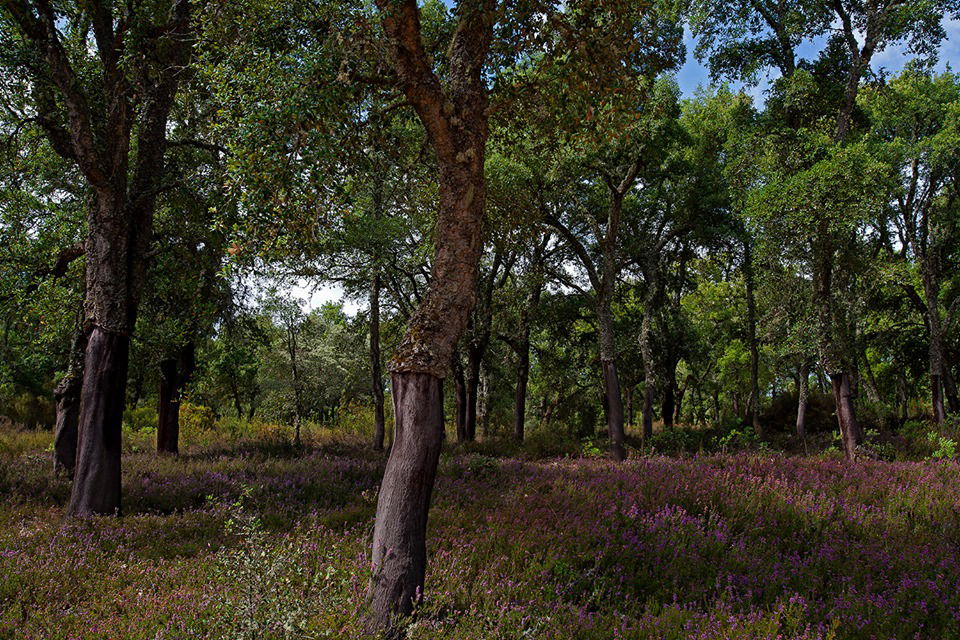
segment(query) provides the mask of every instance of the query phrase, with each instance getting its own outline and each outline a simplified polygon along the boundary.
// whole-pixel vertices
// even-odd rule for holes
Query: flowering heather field
[[[445,453],[431,517],[428,596],[408,634],[415,638],[960,638],[960,485],[960,465],[953,462],[863,462],[849,469],[841,461],[741,454],[693,458],[639,457],[619,466],[602,459],[500,459]],[[360,637],[358,618],[368,571],[365,559],[382,461],[357,447],[325,446],[300,452],[255,443],[194,450],[176,460],[136,452],[125,456],[125,518],[65,523],[61,520],[69,484],[50,475],[45,435],[0,435],[0,638]]]

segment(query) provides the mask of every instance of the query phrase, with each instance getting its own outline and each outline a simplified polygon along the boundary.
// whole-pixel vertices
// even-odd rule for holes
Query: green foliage
[[[128,409],[124,412],[123,423],[126,428],[135,433],[145,432],[155,433],[158,425],[158,417],[157,410],[151,406],[140,407]]]
[[[927,441],[930,443],[933,450],[929,457],[936,459],[945,459],[952,460],[956,458],[957,454],[957,442],[951,438],[945,437],[936,432],[932,431],[927,433]]]

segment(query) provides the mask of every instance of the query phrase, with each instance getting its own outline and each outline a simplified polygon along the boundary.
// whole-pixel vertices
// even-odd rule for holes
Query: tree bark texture
[[[444,427],[442,380],[428,373],[396,372],[392,374],[395,414],[395,437],[379,494],[371,562],[374,568],[368,592],[369,614],[366,625],[372,630],[388,628],[393,615],[409,615],[422,596],[426,567],[426,531],[427,517],[442,441],[441,435]]]
[[[406,99],[418,114],[437,157],[440,201],[434,237],[435,251],[429,287],[410,320],[404,336],[390,364],[394,393],[395,437],[379,492],[371,556],[372,575],[367,594],[368,609],[365,625],[368,631],[385,631],[391,628],[393,615],[407,616],[422,593],[426,563],[425,542],[427,518],[443,434],[443,403],[442,384],[474,304],[482,244],[485,203],[484,159],[487,134],[487,90],[481,75],[493,37],[494,0],[461,5],[448,51],[447,81],[441,84],[421,40],[419,11],[416,0],[377,0],[389,53]]]
[[[801,438],[806,437],[806,417],[809,400],[809,366],[805,361],[799,366],[798,381],[798,404],[796,424],[796,435]]]
[[[850,375],[844,372],[830,375],[837,414],[845,456],[849,460],[856,460],[856,448],[859,438],[859,429],[854,408],[850,382]]]
[[[761,426],[759,420],[759,352],[756,331],[756,310],[753,256],[751,241],[745,243],[744,272],[746,288],[747,316],[747,336],[750,352],[750,395],[748,405],[749,422],[757,434],[761,434]]]
[[[370,291],[369,301],[370,307],[370,353],[371,375],[371,389],[374,402],[374,409],[375,417],[373,447],[376,451],[384,450],[385,434],[385,421],[383,379],[381,367],[380,324],[380,295],[381,283],[379,274],[374,275]]]
[[[121,428],[128,368],[129,336],[110,332],[96,326],[90,333],[86,350],[77,449],[77,463],[72,494],[67,513],[72,516],[106,515],[121,514]]]
[[[195,343],[189,342],[178,350],[177,357],[163,359],[160,364],[160,381],[158,415],[157,446],[158,453],[179,454],[180,415],[180,408],[183,391],[193,373],[195,365]]]
[[[70,360],[66,374],[54,391],[56,414],[54,449],[54,472],[63,472],[72,478],[76,463],[80,404],[83,382],[83,368],[87,338],[86,332],[79,328],[75,333],[71,347]]]

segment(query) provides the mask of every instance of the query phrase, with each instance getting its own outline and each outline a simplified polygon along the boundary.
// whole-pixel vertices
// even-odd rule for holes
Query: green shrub
[[[148,406],[144,406],[125,410],[123,416],[123,425],[130,431],[135,433],[155,431],[158,423],[158,414],[155,408]]]

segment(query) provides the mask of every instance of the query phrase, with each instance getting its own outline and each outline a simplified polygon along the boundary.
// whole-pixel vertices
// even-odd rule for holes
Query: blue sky
[[[687,51],[686,61],[676,75],[679,86],[685,97],[691,97],[699,86],[709,84],[707,68],[694,58],[693,53],[696,43],[689,29],[685,29],[684,41]],[[960,64],[960,20],[947,20],[944,25],[948,37],[941,45],[937,68],[942,71],[949,64],[955,71]],[[901,47],[893,47],[874,54],[872,68],[876,70],[882,68],[892,73],[899,72],[910,58]],[[823,45],[823,38],[801,46],[798,51],[798,58],[814,59]],[[777,74],[766,77],[757,87],[748,88],[748,93],[761,100],[763,92]]]
[[[686,60],[676,75],[679,86],[684,96],[691,97],[699,86],[709,84],[707,68],[694,58],[693,53],[696,43],[689,30],[685,30]],[[310,308],[315,308],[328,301],[342,301],[346,312],[352,315],[358,311],[360,306],[356,301],[343,299],[343,292],[340,287],[327,285],[314,290],[309,282],[304,281],[292,288],[292,295],[300,299]],[[937,68],[942,71],[949,64],[955,71],[960,65],[960,20],[948,20],[945,24],[948,38],[941,46]],[[909,59],[901,48],[891,48],[875,54],[872,67],[876,69],[883,68],[892,73],[900,71]],[[799,58],[814,58],[824,43],[820,41],[802,46],[799,51]],[[775,76],[769,76],[757,86],[746,89],[757,101],[763,101],[763,93]]]

